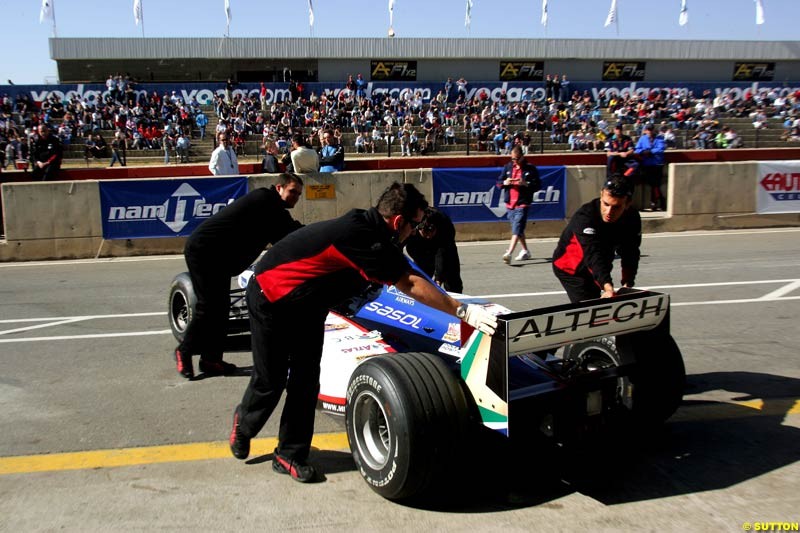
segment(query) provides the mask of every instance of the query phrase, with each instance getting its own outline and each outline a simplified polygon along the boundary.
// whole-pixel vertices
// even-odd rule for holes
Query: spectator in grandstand
[[[195,117],[195,123],[199,130],[200,136],[200,141],[204,140],[206,132],[206,128],[209,122],[208,118],[202,110],[200,110]]]
[[[298,133],[292,136],[291,143],[291,149],[288,160],[284,159],[288,171],[300,174],[319,172],[320,168],[320,161],[319,156],[316,151],[310,148],[305,138],[302,134]]]
[[[319,163],[320,165],[319,172],[336,172],[344,169],[344,152],[343,148],[336,137],[334,132],[330,130],[325,130],[323,134],[323,147],[320,153]]]
[[[704,149],[708,148],[711,141],[711,132],[706,128],[704,127],[699,129],[691,139],[693,145],[695,149]]]
[[[507,216],[511,226],[511,239],[507,251],[503,254],[502,259],[506,264],[510,264],[514,250],[519,243],[521,247],[520,253],[515,259],[519,261],[531,259],[527,245],[525,231],[529,210],[533,202],[533,194],[541,188],[541,182],[537,168],[525,160],[521,146],[514,146],[511,151],[511,161],[505,165],[497,181],[497,187],[503,189],[503,198],[507,211]]]
[[[467,98],[467,92],[468,82],[462,76],[456,81],[457,93],[458,97],[465,99]]]
[[[125,141],[116,135],[112,138],[111,147],[111,158],[110,167],[113,167],[115,163],[119,162],[121,166],[126,166],[126,164],[121,156],[121,144]]]
[[[444,92],[447,103],[451,101],[451,97],[453,93],[453,85],[454,87],[453,81],[451,77],[448,77],[444,85]]]
[[[88,165],[89,158],[100,159],[106,157],[107,149],[107,144],[101,133],[96,133],[86,137],[84,156]]]
[[[262,160],[262,173],[278,173],[279,171],[278,161],[277,157],[279,153],[276,143],[271,139],[267,138],[264,142],[264,156]]]
[[[614,174],[621,174],[626,176],[630,176],[635,173],[639,165],[635,155],[635,146],[630,136],[623,134],[623,128],[621,124],[617,124],[614,128],[614,135],[607,141],[607,154],[606,175],[609,177]]]
[[[209,164],[209,169],[213,175],[217,176],[226,175],[239,175],[239,170],[238,159],[232,147],[227,133],[223,133],[218,136],[219,144],[212,153]]]
[[[446,127],[444,135],[446,145],[456,145],[456,133],[454,128],[452,124],[451,124]]]
[[[189,136],[181,132],[178,136],[176,140],[176,154],[178,158],[178,163],[189,163],[189,151],[191,146],[191,142]]]
[[[359,102],[366,98],[366,94],[367,82],[363,78],[362,74],[359,73],[355,81],[356,97]]]
[[[570,97],[570,83],[568,79],[566,74],[562,74],[560,82],[560,96],[558,100],[562,102],[568,101]]]
[[[400,138],[401,156],[411,156],[411,136],[412,128],[405,124],[400,132]]]
[[[31,162],[33,169],[32,180],[51,181],[57,179],[63,156],[63,149],[61,143],[57,137],[51,133],[49,126],[45,123],[38,124],[38,134],[33,137],[31,145]]]
[[[651,190],[650,205],[651,210],[656,211],[665,209],[666,203],[661,190],[661,183],[663,176],[665,143],[662,135],[655,132],[655,128],[651,123],[645,126],[643,135],[639,138],[634,152],[641,158],[641,169],[645,182],[649,185]]]

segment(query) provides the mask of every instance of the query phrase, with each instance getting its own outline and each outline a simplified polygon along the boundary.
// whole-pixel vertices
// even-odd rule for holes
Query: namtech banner
[[[103,181],[99,183],[102,214],[103,239],[153,238],[187,236],[202,222],[238,198],[247,194],[248,181],[246,177],[225,178],[196,178],[153,180],[121,180]]]
[[[800,213],[800,161],[772,161],[772,162],[759,162],[756,190],[756,206],[758,214],[793,213]]]
[[[433,205],[451,217],[453,222],[484,222],[507,221],[506,208],[502,200],[502,190],[495,185],[501,172],[501,166],[488,168],[445,168],[433,169]],[[528,216],[528,220],[562,220],[566,218],[566,166],[537,166],[541,181],[541,189],[534,194],[534,200]]]

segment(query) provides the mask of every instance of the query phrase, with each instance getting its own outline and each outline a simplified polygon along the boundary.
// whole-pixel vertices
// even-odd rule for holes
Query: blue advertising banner
[[[211,178],[164,180],[101,181],[99,185],[102,214],[103,239],[153,238],[187,236],[202,222],[247,192],[247,179],[243,177],[228,178]]]
[[[451,168],[433,169],[433,188],[434,206],[446,213],[455,222],[490,222],[506,220],[506,208],[502,200],[502,190],[496,186],[497,179],[501,172],[502,167],[488,168]],[[538,166],[542,187],[534,196],[534,203],[529,212],[529,220],[562,220],[566,218],[566,168],[562,166]]]
[[[666,91],[685,97],[692,95],[699,97],[706,91],[711,91],[712,96],[725,95],[734,101],[741,101],[748,93],[764,97],[772,91],[781,96],[788,97],[800,90],[800,81],[764,82],[705,82],[679,81],[657,82],[572,81],[568,89],[582,94],[587,91],[595,102],[602,91],[608,97],[646,96],[653,91]],[[56,96],[67,101],[74,96],[93,105],[105,99],[109,94],[104,84],[86,84],[32,85],[0,85],[0,95],[8,95],[12,101],[21,96],[26,96],[38,107],[47,97]],[[466,92],[468,100],[484,91],[492,101],[499,101],[502,95],[510,102],[525,100],[545,102],[544,82],[514,81],[471,81]],[[215,95],[224,94],[224,83],[140,83],[135,85],[136,98],[141,98],[155,91],[161,94],[174,92],[186,102],[195,101],[201,104],[212,104]],[[425,102],[435,97],[444,84],[424,81],[369,81],[365,92],[369,98],[389,96],[399,98],[419,92]],[[345,81],[339,82],[309,82],[304,84],[304,93],[307,98],[312,91],[319,95],[327,91],[336,96],[345,89]],[[288,101],[290,97],[287,83],[265,83],[267,104]],[[240,83],[232,94],[259,99],[260,83]]]

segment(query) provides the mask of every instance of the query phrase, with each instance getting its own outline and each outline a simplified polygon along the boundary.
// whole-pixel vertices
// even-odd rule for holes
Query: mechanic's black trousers
[[[185,257],[197,301],[196,312],[185,333],[184,341],[178,347],[182,352],[192,355],[201,354],[204,360],[215,361],[221,361],[227,334],[227,326],[230,310],[230,297],[231,277],[227,270],[215,266],[219,259],[200,258],[187,253]]]
[[[308,457],[314,430],[315,411],[319,389],[320,363],[324,337],[324,323],[328,310],[269,303],[262,293],[256,280],[252,279],[247,288],[247,301],[251,325],[253,364],[251,379],[238,409],[240,427],[244,436],[254,438],[263,427],[276,407],[284,390],[286,390],[286,398],[280,422],[277,452],[282,456],[302,462]]]
[[[591,275],[570,274],[561,270],[553,265],[553,272],[561,283],[565,290],[569,298],[571,303],[575,303],[600,297],[600,288]]]

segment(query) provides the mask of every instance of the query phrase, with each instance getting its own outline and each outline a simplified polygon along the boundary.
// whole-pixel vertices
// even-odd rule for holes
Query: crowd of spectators
[[[570,91],[566,75],[548,75],[544,83],[546,99],[535,102],[533,89],[527,89],[519,101],[511,102],[502,90],[494,100],[484,88],[470,94],[466,79],[448,79],[429,100],[419,91],[368,94],[363,76],[349,76],[342,91],[308,92],[301,82],[291,81],[287,101],[268,103],[263,83],[261,92],[244,95],[234,90],[236,83],[229,79],[223,94],[216,95],[213,106],[219,122],[214,133],[227,132],[239,156],[244,154],[248,141],[257,140],[260,147],[268,140],[280,153],[288,153],[293,135],[302,135],[308,146],[321,153],[327,131],[339,146],[365,153],[385,152],[391,144],[405,156],[434,152],[443,144],[470,144],[475,150],[506,154],[517,144],[527,152],[532,139],[543,136],[555,144],[568,144],[568,150],[604,150],[614,124],[621,123],[632,136],[640,137],[646,125],[653,124],[663,136],[668,147],[705,149],[742,147],[743,141],[724,120],[734,117],[750,119],[755,129],[766,128],[771,117],[783,120],[786,140],[800,140],[800,95],[780,96],[777,91],[755,94],[747,93],[740,99],[708,92],[696,97],[675,91],[652,91],[648,96],[619,98],[600,91],[596,98],[589,92]],[[140,94],[129,76],[111,75],[106,82],[107,91],[102,101],[92,102],[73,94],[66,102],[52,94],[37,107],[24,92],[14,100],[4,95],[0,109],[0,156],[4,167],[14,160],[26,160],[28,147],[40,121],[48,124],[65,148],[81,142],[86,160],[111,157],[125,165],[127,151],[163,150],[166,163],[171,153],[186,162],[193,137],[205,139],[209,118],[194,99],[186,101],[173,90]],[[102,133],[111,131],[114,138],[106,140]]]

